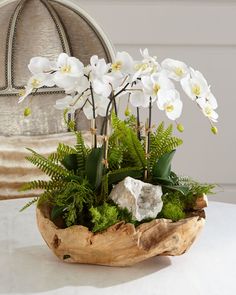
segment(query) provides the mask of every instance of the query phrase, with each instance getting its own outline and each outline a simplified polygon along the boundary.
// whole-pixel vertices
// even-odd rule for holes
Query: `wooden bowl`
[[[180,255],[186,252],[194,241],[203,227],[205,222],[204,217],[201,217],[204,211],[196,211],[192,215],[196,215],[181,220],[177,222],[165,219],[157,219],[147,223],[144,223],[136,227],[132,224],[120,222],[110,227],[106,230],[102,232],[96,233],[91,232],[87,227],[76,225],[63,229],[58,227],[49,219],[50,213],[50,208],[46,206],[37,207],[37,221],[39,230],[41,234],[48,246],[60,260],[70,263],[77,263],[94,264],[112,266],[129,266],[149,258],[157,255],[168,256]]]

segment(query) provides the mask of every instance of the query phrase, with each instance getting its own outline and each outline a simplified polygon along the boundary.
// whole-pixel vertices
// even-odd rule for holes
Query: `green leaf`
[[[76,171],[78,168],[77,159],[77,155],[75,154],[71,154],[66,156],[65,156],[63,160],[61,162],[62,164],[66,169]]]
[[[154,184],[169,185],[173,185],[173,180],[169,177],[164,177],[166,178],[160,177],[153,177],[152,183]]]
[[[170,152],[165,154],[153,165],[152,174],[154,179],[156,178],[166,179],[166,180],[170,179],[171,169],[171,162],[176,151],[177,150],[174,150]]]
[[[181,193],[185,196],[189,193],[190,190],[188,186],[184,186],[178,185],[180,186],[176,185],[164,185],[165,187],[170,189],[173,190],[177,191]]]
[[[109,185],[117,183],[123,180],[124,178],[129,176],[135,178],[141,178],[142,176],[142,172],[140,168],[138,167],[126,167],[128,168],[123,168],[110,172],[108,176],[109,181]]]
[[[62,215],[64,208],[59,206],[55,206],[52,208],[51,215],[51,220],[55,220],[57,218]]]
[[[88,180],[92,187],[96,189],[100,186],[102,179],[104,166],[103,161],[103,155],[104,151],[103,147],[99,148],[93,148],[87,158],[85,169],[85,172]]]

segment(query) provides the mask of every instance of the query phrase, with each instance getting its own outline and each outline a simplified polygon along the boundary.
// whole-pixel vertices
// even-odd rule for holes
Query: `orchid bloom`
[[[136,107],[140,107],[147,108],[149,106],[149,102],[150,100],[149,96],[145,95],[144,95],[142,87],[143,87],[143,84],[141,82],[137,82],[132,88],[129,93],[130,93],[130,102],[132,106]]]
[[[95,107],[95,117],[99,116],[104,117],[106,116],[107,109],[110,102],[111,101],[107,98],[96,94],[94,95]],[[87,119],[93,119],[93,108],[91,102],[88,100],[83,108],[83,111]]]
[[[178,91],[174,89],[170,89],[168,90],[160,90],[158,97],[157,103],[158,107],[160,110],[164,110],[167,116],[170,120],[175,120],[181,116],[183,104],[181,100],[180,101],[180,96]]]
[[[64,109],[68,109],[72,112],[81,108],[88,119],[94,119],[98,116],[105,116],[111,112],[107,109],[113,99],[117,101],[123,99],[125,94],[129,94],[129,101],[131,105],[135,107],[152,108],[154,102],[156,102],[159,109],[166,112],[167,117],[171,120],[175,120],[179,118],[182,112],[183,105],[179,93],[175,88],[173,80],[180,83],[184,91],[190,99],[197,103],[205,116],[212,122],[216,122],[218,118],[216,111],[217,107],[217,102],[214,96],[211,92],[208,84],[202,73],[191,68],[181,61],[168,58],[163,60],[160,67],[155,56],[150,56],[148,49],[140,50],[142,57],[140,61],[135,61],[126,51],[118,52],[112,64],[106,63],[105,59],[100,58],[96,55],[92,56],[89,65],[85,67],[81,61],[75,57],[71,57],[64,53],[60,54],[56,62],[53,63],[48,59],[44,57],[36,57],[32,58],[28,66],[32,76],[29,80],[25,88],[20,91],[20,95],[19,102],[21,102],[31,93],[42,87],[52,87],[55,85],[63,89],[67,95],[64,98],[57,100],[55,107],[60,110]]]
[[[197,102],[198,104],[201,108],[204,115],[210,119],[210,121],[217,122],[218,116],[218,115],[215,110],[218,106],[217,101],[213,94],[209,91],[206,97],[204,97],[197,99]]]
[[[143,84],[143,90],[145,95],[147,95],[152,98],[153,103],[156,99],[160,90],[163,89],[172,89],[174,88],[174,84],[170,81],[164,72],[159,72],[161,73],[157,73],[150,75],[152,76],[143,76],[141,79],[141,80]]]
[[[57,69],[57,70],[53,76],[56,85],[61,88],[66,89],[64,90],[68,93],[74,92],[73,91],[77,84],[79,78],[80,78],[84,75],[83,71],[84,67],[83,63],[78,59],[77,58],[68,56],[65,52],[59,55],[56,65]]]
[[[164,70],[166,70],[168,77],[176,81],[180,81],[182,79],[186,77],[189,72],[189,70],[186,64],[180,61],[168,58],[162,61],[161,65]]]
[[[189,74],[184,78],[180,81],[182,87],[187,96],[191,98],[193,100],[195,100],[200,97],[204,97],[207,94],[209,87],[207,82],[203,75],[198,71],[196,71],[191,68],[190,69],[190,76]]]
[[[118,52],[115,58],[115,60],[113,64],[111,66],[112,72],[119,72],[123,74],[127,75],[131,74],[134,70],[134,61],[132,57],[126,52],[122,51],[124,52]]]
[[[89,78],[93,86],[94,92],[99,95],[106,97],[110,97],[109,96],[112,90],[111,86],[112,78],[112,77],[108,75],[108,70],[109,72],[110,65],[106,63],[104,59],[100,59],[95,55],[91,57],[90,62],[91,65],[90,70]]]
[[[19,92],[20,96],[18,102],[21,103],[29,94],[33,92],[33,90],[38,89],[44,86],[51,87],[53,87],[55,84],[50,74],[40,73],[34,75],[29,79],[26,87]]]
[[[133,77],[133,81],[137,80],[140,77],[144,75],[155,73],[161,70],[161,68],[155,57],[150,56],[147,48],[142,51],[143,50],[140,50],[141,56],[142,54],[143,60],[140,62],[136,62],[135,67],[136,72]]]

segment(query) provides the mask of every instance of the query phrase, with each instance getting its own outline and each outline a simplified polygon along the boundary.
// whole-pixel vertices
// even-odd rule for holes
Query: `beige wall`
[[[189,100],[183,94],[184,106],[184,113],[182,120],[186,130],[183,135],[185,141],[184,146],[180,148],[175,160],[175,168],[179,173],[189,175],[203,181],[219,183],[225,191],[217,193],[216,200],[223,200],[236,203],[236,130],[235,117],[236,103],[236,1],[202,1],[182,1],[174,0],[170,1],[158,0],[149,1],[133,0],[73,0],[92,15],[104,29],[114,44],[117,50],[127,50],[135,56],[140,48],[148,47],[153,55],[157,55],[161,61],[165,57],[173,57],[184,61],[203,72],[212,86],[212,90],[218,99],[220,107],[219,112],[220,116],[219,129],[219,135],[215,137],[210,133],[208,123]],[[164,118],[159,112],[155,112],[155,118],[160,120]]]

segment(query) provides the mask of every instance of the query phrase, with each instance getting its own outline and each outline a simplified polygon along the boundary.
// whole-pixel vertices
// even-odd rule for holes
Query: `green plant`
[[[104,166],[104,147],[88,148],[84,143],[82,134],[74,131],[77,141],[74,147],[59,143],[57,151],[46,158],[29,148],[31,155],[27,157],[29,161],[44,172],[50,177],[49,181],[38,180],[27,183],[21,190],[31,190],[40,189],[44,191],[38,199],[36,198],[24,206],[23,210],[38,200],[38,206],[47,203],[51,206],[51,219],[63,218],[66,227],[76,224],[83,224],[95,232],[100,231],[117,222],[123,220],[137,225],[141,223],[133,220],[130,212],[126,209],[122,209],[108,199],[113,186],[128,176],[162,186],[163,192],[163,208],[158,217],[170,218],[174,221],[184,218],[185,214],[194,203],[199,195],[211,193],[214,185],[203,185],[186,178],[180,178],[171,170],[171,162],[175,152],[175,148],[183,142],[179,139],[172,136],[172,126],[165,128],[162,122],[151,135],[150,155],[145,154],[145,138],[138,139],[135,121],[132,116],[121,122],[113,113],[112,118],[113,131],[109,139],[108,154],[108,166]],[[149,173],[145,180],[145,171]]]
[[[93,232],[101,231],[114,224],[118,221],[118,210],[116,206],[110,205],[106,203],[104,203],[104,204],[98,207],[91,207],[89,211],[90,211],[91,216],[91,220],[94,225],[92,229]]]

